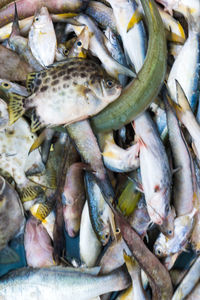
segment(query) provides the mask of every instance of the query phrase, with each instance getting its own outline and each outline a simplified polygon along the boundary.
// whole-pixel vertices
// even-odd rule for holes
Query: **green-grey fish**
[[[33,132],[44,126],[51,127],[65,124],[66,125],[88,118],[88,117],[96,114],[117,98],[118,98],[121,92],[121,85],[113,79],[107,75],[103,69],[98,64],[93,61],[79,58],[70,58],[65,61],[40,72],[29,74],[27,85],[29,91],[32,91],[32,95],[26,98],[13,94],[10,96],[9,103],[9,107],[10,123],[14,123],[17,119],[25,113],[25,111],[31,108],[35,108],[35,112],[32,116],[32,123],[31,127]]]

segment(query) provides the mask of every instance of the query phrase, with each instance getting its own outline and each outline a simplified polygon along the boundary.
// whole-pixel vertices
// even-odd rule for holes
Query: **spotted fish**
[[[74,122],[82,120],[96,114],[117,98],[119,97],[122,88],[119,83],[107,75],[103,69],[98,64],[93,61],[80,58],[70,58],[63,62],[60,62],[45,70],[35,73],[28,74],[27,83],[27,88],[32,93],[29,97],[25,98],[15,94],[10,94],[9,105],[9,111],[10,123],[13,123],[29,109],[34,107],[34,113],[32,113],[32,122],[31,126],[33,133],[43,126],[50,127],[61,125],[68,125]]]

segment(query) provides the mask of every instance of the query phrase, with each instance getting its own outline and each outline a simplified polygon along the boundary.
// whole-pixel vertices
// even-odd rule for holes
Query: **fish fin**
[[[140,147],[144,147],[147,148],[147,146],[141,137],[137,136],[136,139],[138,142],[140,146]]]
[[[102,155],[104,157],[112,158],[113,159],[118,158],[118,156],[111,151],[105,151],[107,152],[103,152]]]
[[[16,263],[20,261],[20,258],[18,254],[13,249],[8,246],[5,247],[5,248],[0,251],[0,264],[5,264]]]
[[[181,108],[181,109],[183,112],[187,111],[191,111],[191,109],[187,98],[183,89],[178,81],[179,80],[175,80],[176,85],[177,99],[178,103]]]
[[[23,115],[25,111],[24,104],[25,97],[19,95],[12,93],[14,94],[10,94],[8,108],[10,122],[10,126],[11,125],[15,122]]]
[[[49,215],[53,208],[53,206],[48,204],[49,203],[37,203],[33,205],[30,209],[31,214],[36,218],[41,221],[44,221],[48,215]]]
[[[135,24],[139,23],[142,19],[142,15],[140,11],[139,12],[139,8],[137,8],[134,13],[129,22],[127,28],[127,32],[128,34],[129,30],[133,28]]]
[[[138,78],[138,76],[136,72],[134,72],[130,69],[122,65],[116,61],[115,60],[115,64],[117,64],[117,68],[116,73],[117,71],[117,75],[118,77],[120,73],[121,74],[131,77],[136,78]]]
[[[137,262],[134,258],[135,257],[127,255],[126,251],[124,250],[123,249],[123,254],[124,260],[126,264],[126,266],[128,270],[128,271],[130,274],[136,271],[139,271],[140,270],[139,266]]]
[[[172,42],[180,44],[184,44],[185,40],[182,36],[175,34],[177,33],[172,32],[171,28],[170,26],[170,30],[166,30],[167,39]]]
[[[42,124],[39,119],[39,118],[34,111],[31,115],[31,130],[33,133],[37,131],[42,128]]]
[[[28,186],[24,188],[23,187],[20,191],[21,199],[22,203],[33,200],[39,196],[40,195],[44,193],[44,191],[42,187],[38,185],[31,185],[33,186]]]
[[[14,18],[12,26],[12,31],[10,35],[9,41],[11,37],[14,36],[18,36],[20,35],[20,31],[19,22],[17,8],[16,2],[14,2],[15,9]]]
[[[173,175],[183,169],[181,168],[183,167],[178,167],[172,170],[172,175]]]
[[[34,86],[34,82],[37,74],[36,72],[32,72],[27,75],[26,84],[27,91],[30,93],[32,92]]]
[[[41,133],[34,142],[31,147],[28,154],[29,154],[36,149],[39,148],[45,139],[46,135],[46,130],[43,130]]]

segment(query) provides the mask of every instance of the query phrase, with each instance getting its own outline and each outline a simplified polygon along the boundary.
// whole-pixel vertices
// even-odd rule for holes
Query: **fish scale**
[[[32,130],[33,132],[44,126],[68,125],[74,122],[82,120],[97,113],[120,95],[121,91],[121,85],[116,81],[107,75],[103,69],[98,64],[93,61],[79,58],[69,58],[63,62],[57,63],[38,73],[31,73],[27,79],[27,83],[28,91],[32,92],[33,94],[26,98],[13,94],[10,95],[9,105],[10,122],[13,123],[27,110],[31,108],[35,109],[32,115]]]

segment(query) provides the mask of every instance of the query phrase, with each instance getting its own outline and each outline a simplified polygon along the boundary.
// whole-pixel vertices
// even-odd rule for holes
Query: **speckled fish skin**
[[[23,209],[21,204],[20,199],[17,193],[5,179],[1,176],[0,177],[0,220],[1,218],[0,227],[0,250],[2,250],[7,244],[14,235],[21,229],[24,224],[25,219],[24,216]]]
[[[138,168],[139,166],[139,143],[137,143],[133,145],[126,149],[124,149],[120,147],[115,143],[112,132],[109,132],[105,134],[103,133],[98,135],[98,141],[99,141],[102,152],[104,163],[108,169],[109,169],[115,172],[128,172]]]
[[[10,272],[8,275],[1,278],[0,287],[0,296],[4,298],[4,300],[8,300],[12,299],[14,295],[22,300],[32,299],[33,300],[38,300],[38,298],[45,300],[53,300],[57,299],[62,300],[72,300],[70,299],[89,300],[92,298],[108,292],[121,290],[125,288],[131,283],[127,273],[120,269],[115,271],[110,274],[102,276],[98,276],[92,275],[77,269],[56,267],[51,267],[49,268],[44,268],[40,269],[36,268],[23,268]],[[23,288],[25,284],[26,288]]]
[[[31,267],[38,268],[53,266],[54,265],[53,258],[53,249],[51,239],[47,232],[42,223],[33,217],[31,216],[26,222],[24,238],[24,244],[26,256],[27,265]]]
[[[29,32],[29,45],[32,52],[34,56],[42,66],[47,66],[53,63],[55,55],[57,42],[56,41],[56,37],[54,28],[53,23],[46,7],[42,7],[35,15],[33,22],[33,23]]]
[[[68,125],[74,122],[85,119],[92,115],[96,114],[111,102],[115,100],[121,93],[121,87],[119,83],[110,78],[98,64],[90,60],[78,58],[71,58],[56,67],[52,67],[47,70],[37,73],[34,84],[33,94],[25,99],[24,108],[27,109],[35,107],[36,115],[43,126],[47,126]]]
[[[194,216],[196,212],[196,209],[192,209],[194,210],[189,214],[182,216],[176,218],[174,222],[174,235],[173,237],[169,239],[165,237],[162,233],[160,233],[154,245],[154,252],[157,256],[161,257],[165,257],[179,252],[180,251],[184,249],[184,248],[187,244],[191,235],[194,223]]]
[[[34,164],[38,165],[41,170],[44,168],[39,151],[40,150],[36,150],[28,156],[29,150],[32,144],[36,138],[35,134],[31,133],[30,128],[27,122],[22,118],[14,124],[6,127],[0,131],[0,151],[1,155],[0,164],[0,171],[3,175],[4,172],[8,173],[12,176],[16,183],[19,190],[23,193],[23,190],[28,186],[33,186],[34,184],[29,181],[25,175],[25,171]]]
[[[142,182],[143,187],[148,211],[150,217],[153,222],[159,225],[163,225],[163,220],[167,217],[171,210],[170,205],[170,197],[171,183],[172,177],[167,156],[163,145],[153,122],[147,112],[146,112],[137,119],[137,122],[133,122],[133,126],[136,134],[140,142],[140,163]]]

